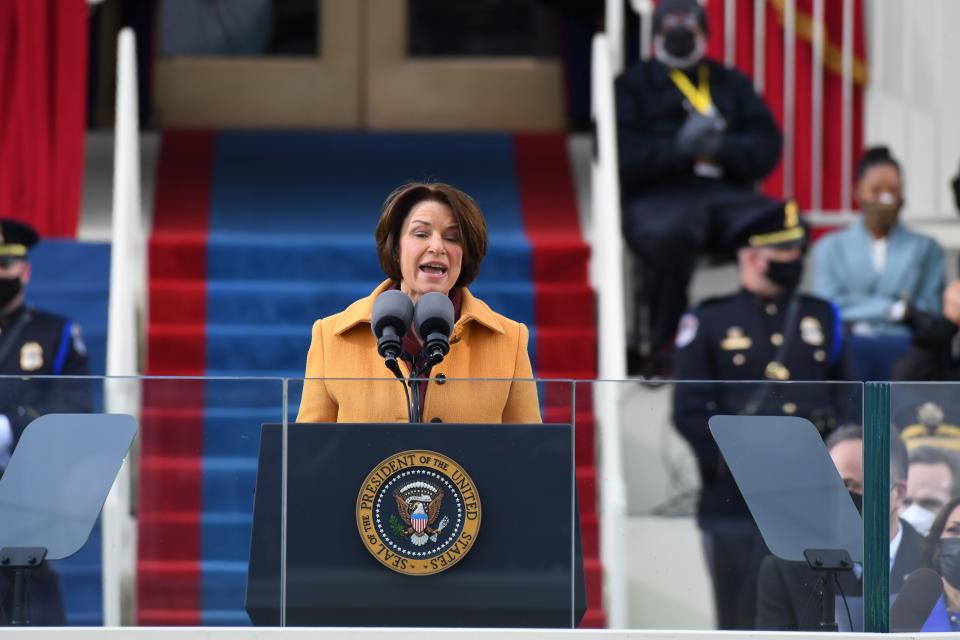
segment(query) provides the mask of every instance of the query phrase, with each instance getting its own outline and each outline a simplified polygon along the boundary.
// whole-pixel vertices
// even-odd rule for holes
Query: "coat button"
[[[446,378],[445,374],[441,373],[439,373],[435,376],[436,382],[438,385],[442,385],[446,383]]]
[[[430,420],[431,423],[442,423],[443,421],[442,419],[438,417],[435,417]]]

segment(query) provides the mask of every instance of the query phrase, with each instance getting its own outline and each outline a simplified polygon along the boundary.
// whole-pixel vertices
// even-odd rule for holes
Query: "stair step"
[[[310,328],[315,320],[339,312],[374,289],[381,280],[359,281],[213,281],[170,279],[155,279],[150,286],[150,322],[157,324],[184,324],[209,322],[215,324],[300,324]],[[595,302],[593,290],[584,282],[541,283],[492,281],[488,285],[482,277],[470,286],[470,290],[494,310],[529,326],[595,326]],[[536,310],[532,303],[536,294]]]

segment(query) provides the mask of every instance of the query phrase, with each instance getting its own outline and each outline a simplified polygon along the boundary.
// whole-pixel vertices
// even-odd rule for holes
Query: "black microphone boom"
[[[396,361],[402,351],[402,340],[409,328],[414,312],[413,303],[407,295],[397,290],[389,290],[379,295],[374,302],[371,321],[372,330],[378,341],[377,348],[380,355],[385,358],[386,365],[397,377],[404,377]]]
[[[921,630],[937,602],[943,594],[943,586],[941,578],[935,571],[927,568],[919,568],[909,574],[890,608],[890,631],[897,633],[913,633]]]
[[[414,325],[424,345],[424,351],[431,366],[435,366],[441,362],[449,351],[450,345],[449,340],[454,324],[454,311],[453,304],[447,296],[437,292],[431,292],[422,296],[415,307],[414,316]]]

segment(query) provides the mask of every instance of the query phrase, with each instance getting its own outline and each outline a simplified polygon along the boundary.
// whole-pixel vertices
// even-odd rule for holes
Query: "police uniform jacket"
[[[0,320],[0,376],[18,376],[14,378],[0,378],[0,412],[7,416],[13,429],[15,442],[28,424],[41,415],[49,413],[84,413],[92,411],[92,405],[89,380],[64,380],[37,378],[32,376],[84,376],[89,375],[86,351],[78,325],[63,317],[24,305]],[[32,377],[24,380],[21,376]]]
[[[838,313],[832,304],[815,297],[799,294],[793,319],[787,327],[790,299],[770,300],[742,290],[735,295],[708,300],[682,318],[678,329],[674,357],[674,421],[679,431],[691,444],[698,460],[703,485],[699,513],[701,517],[747,516],[746,506],[709,432],[707,421],[712,415],[794,415],[811,419],[823,433],[832,429],[838,421],[859,416],[860,393],[847,386],[813,384],[775,385],[771,379],[786,381],[823,381],[843,379],[845,368],[842,335]],[[759,381],[738,384],[732,381]]]
[[[541,421],[537,391],[528,354],[528,331],[526,326],[496,313],[464,288],[462,292],[460,312],[450,339],[450,351],[442,362],[432,368],[426,392],[422,418],[424,422],[535,423]],[[371,315],[375,298],[394,284],[387,279],[369,296],[355,302],[342,312],[316,321],[307,358],[302,400],[297,418],[297,422],[407,422],[406,396],[377,353],[377,341],[371,330]],[[401,360],[400,365],[405,375],[409,376],[409,365]]]
[[[624,199],[630,199],[651,186],[682,186],[703,179],[694,177],[692,160],[677,154],[675,139],[688,114],[684,96],[670,78],[668,67],[659,61],[652,60],[632,65],[617,79],[615,85],[618,126],[618,144],[620,175]],[[724,181],[748,187],[771,172],[778,162],[781,145],[781,134],[769,109],[755,91],[748,77],[738,71],[704,58],[702,63],[708,66],[710,95],[714,106],[726,122],[723,144],[711,161],[722,168]],[[698,81],[698,72],[696,67],[687,74],[696,87]]]

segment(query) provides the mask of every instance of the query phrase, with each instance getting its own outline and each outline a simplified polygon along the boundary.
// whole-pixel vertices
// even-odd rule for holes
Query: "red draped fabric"
[[[776,197],[794,196],[803,209],[812,205],[812,131],[813,123],[812,82],[813,60],[812,56],[813,0],[796,0],[796,39],[794,77],[794,193],[784,193],[782,162],[764,183],[764,192]],[[824,50],[822,128],[819,134],[822,150],[822,207],[828,210],[841,208],[842,82],[841,70],[843,1],[827,0],[824,4],[825,45]],[[754,0],[709,0],[706,5],[710,30],[708,54],[716,60],[724,60],[725,2],[736,2],[736,35],[735,66],[752,78],[754,71]],[[785,0],[765,0],[765,40],[764,97],[782,128],[784,123],[783,81],[784,77],[784,22]],[[863,93],[867,80],[867,70],[863,0],[854,0],[854,69],[852,162],[856,161],[863,143]]]
[[[86,111],[88,12],[86,0],[1,0],[0,5],[0,158],[0,216],[15,218],[32,223],[43,236],[75,237],[79,220],[83,170]]]

